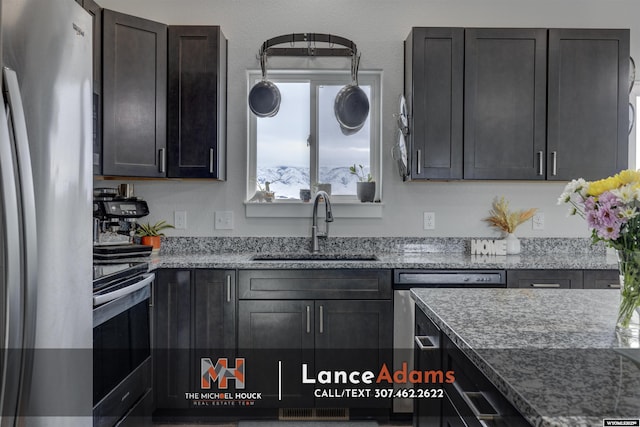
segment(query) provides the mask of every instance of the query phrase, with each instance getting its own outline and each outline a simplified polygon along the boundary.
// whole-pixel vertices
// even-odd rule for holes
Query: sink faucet
[[[318,238],[322,237],[326,238],[328,235],[329,227],[329,223],[333,222],[333,218],[330,200],[329,196],[326,192],[321,190],[322,191],[318,191],[315,197],[313,208],[312,221],[312,252],[319,252]],[[319,200],[322,198],[324,200],[325,206],[325,230],[322,232],[318,230],[318,218],[317,213]]]

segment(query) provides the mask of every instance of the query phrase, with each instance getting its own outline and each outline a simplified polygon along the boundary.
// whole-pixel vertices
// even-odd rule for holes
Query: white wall
[[[382,219],[336,219],[330,233],[335,236],[448,236],[463,237],[488,236],[496,234],[481,221],[487,213],[494,196],[505,195],[514,208],[536,207],[545,213],[546,228],[542,231],[532,231],[530,222],[521,226],[517,234],[523,237],[582,237],[588,235],[584,222],[576,217],[566,218],[566,206],[557,206],[556,201],[565,183],[487,182],[445,182],[403,183],[389,154],[395,135],[394,113],[397,107],[397,98],[403,89],[403,42],[412,26],[509,27],[578,27],[631,29],[631,56],[640,59],[640,2],[635,0],[268,0],[97,0],[103,7],[170,24],[201,25],[220,25],[229,41],[228,124],[228,178],[226,182],[162,181],[135,181],[136,194],[145,198],[150,203],[151,221],[166,219],[173,223],[173,210],[187,210],[188,230],[176,230],[166,234],[189,236],[309,236],[310,219],[283,219],[245,218],[243,201],[245,196],[246,176],[247,95],[246,70],[257,68],[256,54],[263,40],[282,34],[306,32],[331,33],[352,39],[362,53],[361,69],[383,69],[383,190],[384,212]],[[230,210],[234,212],[235,226],[233,230],[213,230],[214,211]],[[269,66],[308,65],[310,59],[272,58]],[[436,229],[427,231],[422,228],[422,211],[433,211],[436,215]],[[96,186],[113,185],[111,181],[98,181]]]

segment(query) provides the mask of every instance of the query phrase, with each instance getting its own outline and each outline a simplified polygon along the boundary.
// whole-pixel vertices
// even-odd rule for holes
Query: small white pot
[[[515,254],[519,254],[521,250],[520,241],[513,233],[508,233],[505,239],[506,241],[506,253],[509,255]]]

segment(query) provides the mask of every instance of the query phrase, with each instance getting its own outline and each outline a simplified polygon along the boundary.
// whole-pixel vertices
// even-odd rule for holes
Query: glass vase
[[[618,250],[618,264],[620,276],[620,302],[616,327],[616,331],[623,337],[636,339],[640,337],[640,251],[632,251]]]

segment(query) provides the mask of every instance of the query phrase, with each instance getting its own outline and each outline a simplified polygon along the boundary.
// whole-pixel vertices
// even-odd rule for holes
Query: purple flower
[[[621,213],[623,205],[617,196],[608,191],[601,194],[597,199],[594,197],[589,197],[584,201],[585,211],[585,215],[588,225],[591,229],[595,230],[598,237],[605,240],[617,240],[620,236],[620,232],[627,220]]]

